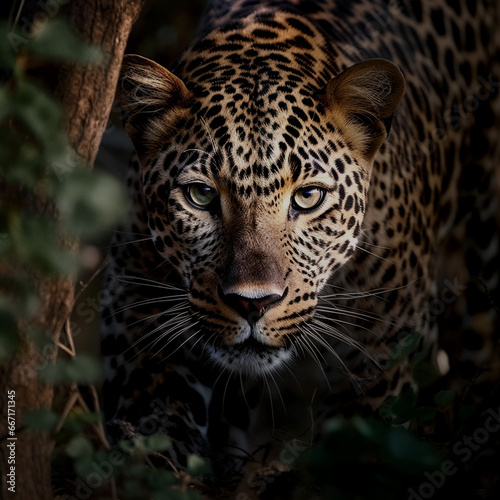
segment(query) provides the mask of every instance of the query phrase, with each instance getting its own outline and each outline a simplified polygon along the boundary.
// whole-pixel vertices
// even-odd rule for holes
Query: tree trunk
[[[54,93],[61,100],[67,116],[67,132],[71,143],[78,154],[89,165],[93,165],[101,138],[105,130],[114,97],[121,62],[130,30],[145,0],[72,0],[64,9],[72,23],[85,39],[101,47],[106,55],[105,62],[97,66],[85,67],[81,66],[60,68]],[[42,349],[42,358],[33,344],[26,340],[15,358],[0,367],[0,413],[2,417],[0,424],[0,437],[7,434],[7,417],[8,391],[15,391],[15,417],[16,423],[15,460],[16,483],[15,494],[8,490],[9,485],[6,480],[10,467],[8,461],[10,450],[6,446],[6,441],[2,441],[0,451],[1,498],[48,500],[53,498],[50,470],[50,460],[53,444],[48,433],[36,432],[20,428],[23,413],[35,409],[52,407],[53,389],[50,385],[38,380],[36,366],[41,362],[53,362],[57,354],[54,349]],[[53,342],[57,343],[61,331],[72,310],[74,285],[73,281],[43,277],[37,280],[36,285],[42,299],[42,306],[36,321],[38,326],[51,333]],[[77,242],[65,242],[69,248],[76,248]]]

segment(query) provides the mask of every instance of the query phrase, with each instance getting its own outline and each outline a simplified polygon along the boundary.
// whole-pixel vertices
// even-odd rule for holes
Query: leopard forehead
[[[329,43],[317,29],[303,17],[269,9],[265,9],[259,13],[239,21],[224,25],[203,37],[188,50],[174,67],[173,71],[187,81],[196,86],[195,93],[202,95],[211,94],[215,101],[219,99],[218,92],[228,95],[251,94],[256,100],[255,105],[258,106],[266,96],[273,96],[273,92],[288,94],[295,88],[305,95],[318,92],[340,68],[336,55]]]
[[[289,13],[271,11],[252,16],[243,21],[222,27],[202,38],[186,53],[173,69],[193,94],[173,126],[170,118],[158,123],[153,132],[155,136],[164,134],[164,143],[160,156],[157,152],[146,161],[145,182],[174,178],[187,166],[191,165],[190,171],[223,184],[242,200],[273,195],[286,185],[328,177],[333,184],[342,182],[347,189],[353,185],[362,189],[363,178],[368,178],[369,162],[355,150],[339,124],[325,111],[323,90],[334,74],[340,71],[338,58],[333,57],[331,48],[321,34],[304,19]],[[342,177],[349,165],[355,171],[345,183]]]
[[[180,143],[191,143],[202,136],[204,127],[213,137],[212,145],[225,150],[237,161],[240,157],[247,167],[264,159],[275,167],[283,163],[284,152],[295,150],[303,159],[326,163],[336,148],[345,146],[339,138],[340,144],[325,140],[335,133],[334,125],[321,119],[325,112],[322,100],[317,97],[339,67],[327,47],[327,42],[303,20],[294,15],[277,12],[252,16],[239,23],[220,28],[198,42],[184,56],[174,70],[191,88],[195,100],[189,115],[199,117],[205,122],[183,136]],[[309,158],[309,148],[318,146],[321,141],[325,143]],[[189,130],[192,122],[182,123]]]
[[[159,91],[163,84],[154,76],[150,91],[159,95],[137,100],[143,109],[150,106],[152,114],[138,126],[130,125],[127,130],[132,137],[139,136],[135,142],[143,164],[148,168],[158,163],[158,152],[175,149],[178,154],[191,153],[191,161],[196,162],[200,153],[215,157],[210,166],[213,175],[224,175],[220,166],[226,166],[225,178],[241,182],[253,176],[252,183],[261,183],[258,195],[266,188],[264,179],[287,166],[293,170],[295,181],[303,171],[306,175],[331,168],[337,161],[361,166],[366,173],[378,147],[377,141],[365,141],[367,134],[352,125],[363,115],[377,114],[383,106],[383,97],[393,91],[392,82],[387,80],[389,73],[373,69],[365,70],[365,87],[372,80],[372,89],[349,89],[349,84],[335,97],[334,77],[353,64],[346,56],[337,53],[321,32],[302,16],[270,9],[237,22],[224,25],[199,40],[183,56],[173,69],[176,76],[164,92]],[[159,164],[167,169],[174,153],[169,151]],[[358,107],[355,113],[338,106],[337,102],[341,96],[345,102],[344,107]],[[174,159],[178,167],[185,159],[178,157]],[[382,137],[382,127],[377,128],[375,136]],[[393,110],[379,119],[385,119],[392,114]],[[134,84],[143,84],[138,77]],[[350,80],[356,81],[356,71]],[[343,98],[345,93],[352,95],[347,99]]]

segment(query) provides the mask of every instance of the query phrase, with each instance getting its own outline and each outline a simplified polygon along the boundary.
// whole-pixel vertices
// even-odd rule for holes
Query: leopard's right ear
[[[160,65],[144,57],[137,55],[125,55],[122,63],[117,90],[116,99],[124,113],[123,118],[125,129],[135,146],[154,146],[154,142],[162,137],[172,129],[190,106],[192,99],[192,94],[181,80],[172,73]]]
[[[404,96],[406,84],[404,77],[399,68],[393,63],[384,59],[370,59],[363,62],[353,65],[332,79],[327,85],[324,91],[324,100],[327,109],[334,114],[344,133],[352,144],[367,158],[372,160],[389,133],[393,116]]]

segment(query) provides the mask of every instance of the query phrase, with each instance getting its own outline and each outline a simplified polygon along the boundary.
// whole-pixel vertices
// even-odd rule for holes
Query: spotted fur
[[[169,71],[140,56],[125,56],[117,96],[125,114],[124,124],[139,158],[132,163],[128,182],[132,203],[130,216],[115,238],[104,305],[105,411],[122,429],[125,421],[147,435],[146,424],[169,433],[174,439],[175,460],[182,465],[190,452],[214,458],[226,447],[252,441],[251,408],[259,406],[261,387],[277,386],[281,391],[293,377],[322,385],[332,412],[361,401],[375,408],[412,378],[409,364],[390,365],[395,346],[420,339],[434,354],[443,346],[448,349],[453,375],[467,358],[486,371],[498,339],[498,142],[491,133],[498,124],[498,9],[493,1],[290,0],[277,2],[241,0],[212,2],[206,12],[200,35]]]

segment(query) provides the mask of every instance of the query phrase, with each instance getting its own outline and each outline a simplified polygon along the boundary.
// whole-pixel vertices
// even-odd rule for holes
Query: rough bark
[[[80,0],[69,3],[69,16],[84,38],[101,46],[106,55],[106,60],[103,64],[86,68],[69,68],[61,72],[56,93],[61,99],[66,110],[68,119],[68,132],[70,140],[79,155],[90,164],[94,162],[102,135],[104,133],[113,101],[121,63],[131,28],[140,11],[145,0]]]
[[[96,156],[101,138],[105,130],[114,97],[121,62],[130,30],[145,0],[72,0],[65,8],[65,13],[84,38],[100,46],[106,54],[105,62],[97,66],[60,68],[54,93],[61,100],[67,116],[67,132],[74,149],[88,165],[92,165]],[[16,490],[15,494],[9,492],[6,477],[9,467],[7,459],[9,454],[5,440],[0,443],[0,498],[49,500],[53,498],[50,473],[50,460],[53,444],[48,433],[35,432],[19,428],[24,413],[34,409],[51,407],[53,396],[53,387],[38,380],[36,367],[41,363],[53,362],[57,353],[52,349],[46,349],[41,358],[35,346],[26,340],[18,355],[8,364],[0,365],[0,413],[2,417],[0,424],[0,437],[6,435],[7,390],[14,390],[16,403]],[[72,309],[74,284],[71,280],[63,280],[43,277],[35,280],[42,300],[42,305],[36,321],[37,325],[51,333],[53,342],[57,342],[62,328]],[[65,242],[69,248],[76,248],[77,242]]]

